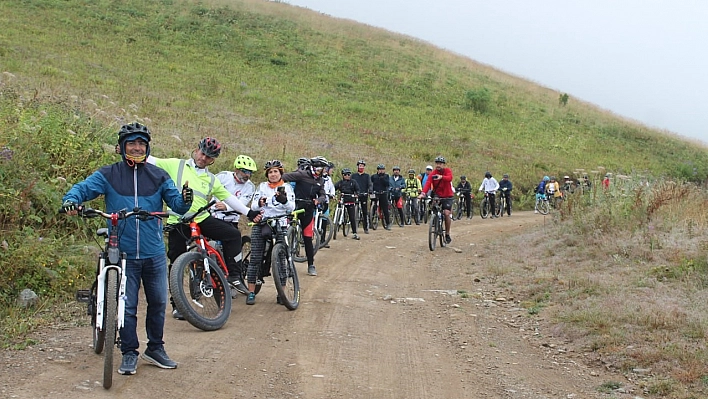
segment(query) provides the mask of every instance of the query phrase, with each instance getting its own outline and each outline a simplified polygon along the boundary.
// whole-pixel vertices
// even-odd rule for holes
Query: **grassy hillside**
[[[157,154],[186,153],[199,137],[212,134],[229,145],[221,167],[240,152],[251,154],[260,162],[278,156],[292,164],[298,156],[323,154],[339,165],[351,165],[359,158],[420,169],[438,154],[446,155],[454,172],[480,178],[487,169],[498,175],[507,171],[519,187],[530,188],[543,174],[568,174],[580,168],[590,172],[601,167],[618,174],[635,172],[700,180],[708,175],[704,148],[624,120],[570,97],[567,107],[559,105],[559,94],[407,37],[348,22],[343,22],[285,4],[253,0],[192,3],[180,1],[130,1],[30,0],[0,3],[0,65],[7,79],[58,98],[77,96],[79,107],[96,119],[116,127],[118,120],[146,120],[157,134]]]

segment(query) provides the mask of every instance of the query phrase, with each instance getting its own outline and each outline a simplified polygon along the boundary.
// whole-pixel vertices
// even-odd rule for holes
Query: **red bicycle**
[[[204,331],[212,331],[221,328],[227,321],[231,312],[232,298],[227,278],[228,270],[218,243],[212,242],[202,235],[199,225],[194,220],[198,215],[208,211],[215,202],[214,200],[195,212],[182,216],[179,222],[190,226],[190,237],[185,237],[187,241],[187,251],[181,255],[173,262],[169,275],[169,287],[176,308],[190,324]],[[174,224],[166,227],[164,231],[174,231]]]

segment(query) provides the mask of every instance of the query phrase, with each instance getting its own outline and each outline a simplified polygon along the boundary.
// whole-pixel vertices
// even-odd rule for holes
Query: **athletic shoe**
[[[172,312],[172,316],[174,319],[181,320],[185,320],[184,316],[175,308],[174,308]]]
[[[446,234],[445,236],[445,240],[447,244],[451,243],[452,239],[451,239],[450,235]]]
[[[247,305],[254,305],[255,303],[255,294],[252,292],[250,292],[247,297],[246,302]]]
[[[317,274],[316,269],[314,265],[309,265],[308,268],[308,275],[313,276],[317,276]]]
[[[163,348],[159,348],[159,349],[152,351],[148,349],[141,355],[142,359],[158,367],[165,369],[173,369],[177,368],[177,363],[170,359]]]
[[[249,292],[248,288],[240,281],[238,277],[234,276],[229,276],[227,279],[231,288],[242,294],[247,295]]]
[[[388,226],[385,226],[385,229],[389,231],[391,231],[391,229],[390,225],[386,225]]]
[[[356,240],[360,240],[360,238],[357,234],[353,234],[352,239]]]
[[[137,365],[138,361],[138,356],[132,352],[130,352],[123,355],[122,361],[120,366],[117,372],[122,375],[132,375],[136,374]],[[112,348],[107,349],[112,351]]]
[[[367,229],[365,229],[364,232],[365,234],[369,234],[369,230]]]

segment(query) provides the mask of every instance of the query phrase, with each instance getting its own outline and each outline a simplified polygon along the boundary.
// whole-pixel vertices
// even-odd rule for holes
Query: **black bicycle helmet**
[[[465,175],[461,175],[460,178],[462,180],[466,180],[466,176]]]
[[[199,143],[198,147],[201,152],[208,157],[212,158],[216,158],[220,155],[221,149],[221,144],[216,139],[209,137],[204,137]]]
[[[485,178],[491,178],[492,176],[491,172],[487,171],[485,174]]]
[[[400,173],[400,167],[398,166],[394,166],[392,169],[392,171],[398,170]]]
[[[415,170],[413,169],[409,169],[408,172],[408,174],[415,174]]]
[[[377,169],[385,169],[385,165],[383,164],[378,164],[377,167]]]
[[[361,159],[357,161],[357,166],[362,165],[364,165],[365,167],[366,164],[364,160],[362,159]]]
[[[311,158],[310,161],[313,167],[321,167],[323,168],[328,166],[329,164],[328,160],[325,157],[321,156],[316,156],[318,157]]]
[[[437,163],[441,163],[445,164],[446,163],[446,159],[442,156],[439,156],[435,158],[435,162]]]
[[[504,178],[509,178],[509,175],[508,174],[504,174],[503,177]]]
[[[344,175],[348,174],[351,175],[351,169],[347,168],[345,168],[341,170],[341,174]]]
[[[334,169],[335,168],[335,164],[331,162],[330,163],[329,161],[328,166],[330,169]]]
[[[280,160],[275,159],[273,160],[267,161],[264,166],[265,175],[267,178],[269,170],[275,168],[276,168],[280,171],[281,175],[284,173],[284,166]]]

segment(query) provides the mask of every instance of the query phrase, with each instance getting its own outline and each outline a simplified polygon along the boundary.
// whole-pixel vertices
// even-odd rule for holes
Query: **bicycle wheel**
[[[320,231],[318,231],[321,239],[320,241],[319,248],[327,246],[331,240],[333,235],[334,229],[332,225],[331,221],[327,215],[322,214],[320,217],[320,221],[321,229],[324,230],[324,234]]]
[[[371,208],[370,217],[370,225],[373,230],[376,230],[378,226],[379,219],[378,214],[378,208],[377,204],[372,204]]]
[[[444,217],[442,214],[438,214],[436,217],[438,221],[437,226],[437,235],[439,239],[439,243],[441,248],[445,248],[447,244],[445,240],[444,233],[443,222],[444,224]]]
[[[293,263],[288,256],[288,249],[286,245],[282,243],[277,243],[272,250],[272,259],[271,268],[274,282],[279,296],[283,305],[290,310],[295,310],[299,306],[300,292],[299,282],[296,269]]]
[[[419,216],[423,223],[428,223],[429,218],[429,214],[425,200],[425,199],[421,200],[420,201],[420,211]]]
[[[429,247],[430,251],[434,251],[436,246],[437,225],[438,223],[436,214],[432,214],[429,225],[429,234],[428,239]]]
[[[173,264],[169,278],[170,291],[178,311],[194,326],[205,331],[212,331],[220,328],[227,322],[231,309],[231,294],[225,275],[215,260],[207,257],[210,272],[207,274],[204,262],[205,258],[200,252],[188,252],[179,256]]]
[[[91,306],[90,310],[91,316],[91,325],[93,330],[92,335],[94,353],[99,354],[103,351],[104,347],[105,339],[105,324],[102,329],[96,328],[97,312],[97,281],[94,281],[93,285],[92,285],[90,301]],[[105,316],[105,308],[103,313]]]
[[[335,210],[335,212],[333,220],[333,232],[332,239],[335,240],[337,239],[337,233],[341,226],[341,210],[342,208],[338,205]]]
[[[462,196],[456,201],[457,207],[456,211],[453,206],[453,210],[452,214],[454,219],[461,220],[465,207],[465,202]]]
[[[118,289],[119,282],[118,279],[118,271],[114,269],[107,269],[106,274],[105,306],[103,327],[105,334],[105,338],[104,343],[105,347],[104,356],[103,385],[106,390],[112,386],[113,368],[113,360],[114,348],[116,344],[117,329]]]
[[[389,214],[390,214],[392,218],[392,222],[397,224],[399,227],[403,227],[404,223],[404,222],[401,218],[401,216],[399,210],[396,206],[391,205],[389,208]]]
[[[348,235],[351,225],[350,226],[349,214],[346,209],[343,210],[342,225],[342,233],[345,238]]]
[[[498,217],[500,217],[502,212],[501,210],[503,205],[503,198],[502,196],[498,194],[496,199],[495,200],[495,210],[494,215]]]
[[[456,215],[457,215],[460,208],[459,199],[458,200],[454,200],[452,206],[451,213],[453,220],[457,219]]]
[[[288,227],[287,233],[288,237],[288,242],[292,244],[290,244],[290,248],[293,260],[297,262],[301,263],[306,261],[306,257],[304,249],[304,243],[302,240],[301,228],[292,225]]]
[[[407,199],[404,204],[404,223],[407,225],[411,225],[411,216],[412,218],[411,204],[410,199]]]
[[[481,201],[480,206],[480,216],[484,219],[486,219],[489,215],[490,210],[489,201],[487,197],[486,197]]]
[[[539,206],[539,212],[544,215],[547,215],[550,211],[550,205],[548,200],[541,200]]]

